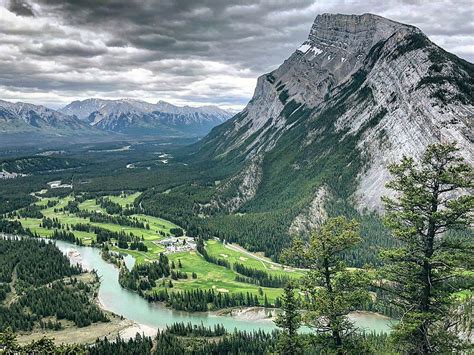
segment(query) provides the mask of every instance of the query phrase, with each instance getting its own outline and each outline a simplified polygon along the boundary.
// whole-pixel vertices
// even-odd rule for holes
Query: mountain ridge
[[[307,212],[307,225],[312,225],[311,211],[320,210],[320,205],[325,204],[325,210],[347,209],[340,204],[348,204],[359,210],[381,210],[380,196],[389,193],[384,186],[389,177],[387,165],[400,159],[403,153],[419,159],[428,144],[457,140],[462,156],[470,163],[474,163],[473,126],[473,65],[445,51],[433,43],[417,27],[401,24],[372,14],[356,15],[334,15],[326,14],[317,16],[306,41],[277,69],[259,77],[253,97],[244,109],[230,120],[212,130],[196,147],[193,159],[212,159],[223,166],[232,165],[240,172],[249,171],[246,167],[255,164],[255,156],[263,163],[251,171],[259,171],[259,179],[246,176],[246,181],[257,181],[259,186],[251,186],[254,197],[242,204],[238,212],[257,213],[287,209],[292,221],[299,220],[293,225],[301,225],[302,213]],[[321,202],[322,189],[327,200]],[[243,191],[236,191],[235,196],[243,195]]]
[[[213,127],[227,120],[233,114],[215,106],[192,107],[188,106],[176,106],[163,101],[152,104],[142,101],[130,99],[113,100],[93,99],[88,99],[81,101],[74,101],[59,110],[55,110],[39,105],[35,105],[23,102],[0,101],[0,134],[12,136],[19,135],[21,136],[28,133],[35,133],[39,136],[54,136],[58,137],[75,135],[82,136],[93,134],[98,140],[101,136],[108,135],[110,139],[114,134],[123,134],[141,137],[157,135],[168,136],[203,136]]]
[[[192,107],[188,106],[176,106],[161,100],[154,104],[143,101],[131,99],[106,100],[101,99],[88,99],[81,101],[74,101],[63,108],[59,111],[75,116],[93,126],[103,130],[125,133],[133,131],[140,131],[144,134],[155,131],[162,131],[177,135],[184,133],[198,135],[204,135],[212,128],[230,118],[232,114],[215,106]]]

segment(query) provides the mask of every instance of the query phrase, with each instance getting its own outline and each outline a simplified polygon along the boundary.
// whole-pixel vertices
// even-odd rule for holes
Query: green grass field
[[[66,225],[81,223],[97,226],[115,232],[121,231],[143,237],[144,243],[148,249],[147,253],[135,250],[121,249],[114,245],[111,250],[132,255],[138,263],[152,262],[158,259],[160,254],[166,250],[158,242],[162,239],[171,235],[171,228],[179,228],[175,224],[163,219],[142,214],[135,214],[131,216],[149,225],[151,229],[138,228],[123,226],[111,223],[98,223],[90,222],[89,218],[82,218],[70,212],[57,210],[66,206],[73,199],[72,195],[61,199],[53,198],[42,198],[35,203],[39,206],[46,206],[49,201],[58,201],[55,206],[40,210],[44,216],[50,218],[57,218],[61,224]],[[207,262],[199,253],[193,251],[189,252],[172,253],[168,254],[170,261],[174,261],[177,267],[179,259],[183,267],[180,271],[187,272],[189,279],[173,281],[174,287],[168,290],[172,292],[196,289],[213,289],[218,292],[229,293],[250,293],[258,296],[262,303],[264,298],[259,289],[259,286],[235,281],[237,273],[233,270]],[[296,278],[302,275],[301,271],[283,267],[257,255],[242,251],[231,249],[217,240],[210,240],[205,243],[209,255],[228,260],[232,265],[238,262],[246,266],[264,271],[274,276],[285,275]],[[47,237],[52,235],[53,230],[40,227],[41,220],[32,218],[21,218],[20,220],[23,226],[43,236]],[[129,195],[113,196],[106,196],[112,201],[119,204],[124,208],[133,204],[139,193]],[[90,199],[79,204],[79,209],[106,214],[105,210],[95,203],[95,199]],[[281,295],[282,289],[261,287],[270,302],[274,302],[275,298]],[[95,240],[95,235],[89,232],[73,231],[86,245]],[[190,277],[194,271],[197,275],[197,280]],[[163,286],[159,283],[155,290]]]
[[[50,200],[58,201],[58,204],[54,206],[41,211],[44,216],[50,218],[57,218],[61,224],[69,225],[73,224],[82,223],[100,227],[115,232],[120,232],[131,233],[139,237],[143,237],[147,246],[158,253],[164,250],[162,247],[157,246],[152,242],[164,238],[158,233],[162,232],[166,235],[171,235],[170,228],[177,228],[177,226],[170,222],[159,218],[139,214],[130,216],[140,219],[139,220],[149,224],[150,229],[137,228],[108,223],[98,223],[92,222],[87,218],[82,218],[68,212],[55,212],[55,210],[65,207],[70,200],[74,199],[70,196],[61,199],[49,198],[43,198],[35,203],[39,206],[45,206]],[[54,231],[40,227],[41,220],[32,218],[22,218],[21,221],[23,226],[43,236],[50,236]],[[87,200],[78,205],[81,210],[85,210],[106,213],[104,209],[97,205],[94,200]],[[136,193],[125,197],[108,196],[111,200],[114,198],[114,202],[119,203],[124,206],[134,201],[140,194]],[[88,244],[95,238],[93,233],[74,231],[74,234]]]
[[[302,276],[302,272],[300,271],[270,262],[258,259],[257,256],[252,257],[249,253],[245,253],[230,249],[228,246],[223,245],[223,243],[218,240],[208,240],[206,243],[206,249],[209,254],[218,258],[227,260],[232,265],[235,263],[239,263],[251,268],[262,270],[272,275],[283,275],[296,278]]]
[[[188,274],[189,278],[186,280],[173,281],[174,287],[167,292],[198,289],[213,289],[219,292],[228,293],[244,293],[248,292],[255,295],[259,296],[259,300],[263,303],[264,297],[259,294],[259,286],[235,281],[237,274],[235,271],[208,262],[196,252],[185,252],[181,253],[168,254],[169,259],[175,262],[177,268],[179,258],[183,266],[180,270]],[[281,289],[262,287],[262,291],[266,294],[269,301],[274,302],[275,298],[283,294]],[[197,279],[192,279],[191,275],[194,271],[197,275]],[[162,287],[159,286],[154,289],[158,290]]]
[[[136,192],[136,193],[128,195],[127,194],[123,194],[119,196],[108,196],[111,201],[116,203],[122,206],[122,207],[126,207],[128,205],[132,205],[137,197],[139,197],[141,193],[140,192]]]

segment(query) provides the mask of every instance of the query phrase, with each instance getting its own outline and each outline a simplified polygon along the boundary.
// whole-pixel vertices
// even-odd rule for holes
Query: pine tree
[[[385,222],[400,244],[399,248],[384,251],[382,255],[386,264],[381,276],[385,282],[381,282],[381,286],[391,292],[391,303],[400,308],[403,313],[402,321],[395,327],[392,337],[399,350],[410,353],[442,353],[455,351],[460,344],[454,333],[450,331],[452,318],[447,315],[453,308],[453,291],[457,290],[456,283],[463,279],[462,268],[472,269],[473,245],[467,245],[466,241],[449,234],[452,230],[472,225],[472,212],[474,208],[474,197],[467,192],[474,187],[474,168],[468,165],[458,156],[455,144],[439,144],[428,147],[420,163],[416,165],[412,158],[403,157],[401,163],[392,165],[388,168],[394,178],[386,185],[397,193],[396,198],[383,197],[386,211]]]
[[[288,263],[295,262],[299,266],[309,269],[300,282],[303,290],[306,294],[304,305],[306,309],[303,320],[306,325],[313,327],[320,336],[318,337],[327,350],[339,354],[351,351],[355,340],[354,327],[347,316],[350,311],[366,302],[369,298],[368,290],[369,278],[367,272],[360,270],[348,270],[342,259],[342,253],[354,247],[361,241],[358,223],[354,220],[348,220],[344,217],[335,217],[327,220],[318,231],[314,232],[307,243],[298,238],[294,239],[293,246],[282,253],[282,259]]]
[[[16,335],[15,334],[10,327],[7,327],[4,332],[0,332],[0,349],[2,349],[6,354],[11,353],[16,353],[20,348],[18,344]]]
[[[274,323],[283,330],[280,336],[278,344],[278,350],[279,354],[298,354],[302,353],[301,343],[297,331],[301,324],[301,317],[298,311],[298,306],[295,297],[295,288],[292,282],[289,282],[284,289],[283,300],[283,313],[279,314]],[[266,297],[265,300],[267,302]]]

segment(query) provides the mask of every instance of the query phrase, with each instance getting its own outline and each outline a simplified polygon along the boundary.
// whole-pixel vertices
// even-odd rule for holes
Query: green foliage
[[[420,164],[416,164],[412,158],[403,157],[402,162],[389,166],[393,179],[386,185],[398,193],[397,198],[383,197],[386,210],[386,224],[401,243],[399,248],[386,250],[382,253],[386,264],[381,275],[383,287],[389,290],[392,294],[391,302],[403,312],[402,321],[394,328],[393,339],[399,350],[411,353],[442,353],[458,349],[460,342],[452,328],[450,313],[453,309],[455,300],[452,295],[471,275],[459,270],[472,270],[474,257],[472,240],[452,237],[445,232],[461,227],[472,225],[472,213],[474,209],[474,196],[465,191],[473,188],[474,170],[458,156],[455,144],[440,144],[428,146]]]
[[[472,79],[474,76],[474,65],[438,47],[430,49],[429,58],[433,63],[429,69],[429,74],[421,79],[417,86],[417,89],[427,86],[431,86],[434,91],[431,96],[438,98],[444,105],[458,101],[466,105],[472,105],[474,102],[474,83]],[[458,90],[452,90],[452,86],[456,86]]]
[[[278,343],[278,352],[281,354],[298,354],[302,353],[302,347],[301,340],[297,332],[301,324],[301,316],[298,310],[298,303],[295,297],[295,288],[291,281],[285,287],[282,299],[283,304],[282,309],[283,313],[280,313],[275,320],[275,324],[282,329]]]
[[[19,221],[11,221],[3,219],[0,218],[0,232],[3,233],[14,235],[24,235],[28,232],[24,229]]]
[[[308,272],[301,281],[301,289],[307,294],[304,306],[306,311],[303,318],[305,324],[315,329],[326,342],[326,348],[337,353],[341,354],[348,350],[347,345],[354,343],[351,335],[353,331],[353,325],[347,317],[348,313],[368,300],[369,296],[367,289],[369,284],[368,274],[361,270],[348,270],[341,257],[341,253],[357,245],[360,241],[359,227],[356,221],[347,219],[343,217],[330,218],[322,224],[321,228],[311,236],[309,241],[305,242],[298,238],[295,239],[292,248],[285,250],[283,256],[287,261],[299,266],[307,268]]]
[[[166,302],[167,306],[177,310],[182,310],[190,312],[202,312],[234,307],[248,307],[261,306],[260,302],[257,295],[253,295],[249,292],[245,293],[240,292],[231,294],[227,293],[217,292],[213,289],[198,289],[168,292],[167,289],[161,290],[145,294],[148,301],[155,301]],[[173,287],[170,279],[168,288]],[[267,302],[266,306],[269,307],[273,306]]]
[[[47,171],[69,169],[77,167],[81,165],[81,163],[74,159],[68,159],[55,157],[37,156],[27,156],[27,157],[0,159],[0,171],[4,170],[11,173],[16,173],[27,174],[43,172]]]
[[[17,275],[17,286],[24,290],[30,286],[39,286],[61,278],[77,275],[83,271],[80,267],[70,265],[68,258],[59,251],[54,244],[40,240],[26,238],[21,239],[0,239],[0,281],[5,282],[11,282],[14,269]]]
[[[164,254],[160,253],[159,261],[154,263],[139,264],[135,264],[132,270],[130,272],[125,266],[120,269],[119,278],[119,282],[122,287],[138,292],[143,295],[143,291],[149,290],[156,286],[156,281],[164,277],[168,277],[171,273],[168,257]]]
[[[246,277],[241,277],[237,276],[236,280],[238,281],[257,284],[263,287],[280,288],[284,287],[289,281],[290,277],[283,275],[271,275],[264,271],[259,269],[248,267],[240,263],[233,263],[233,269],[238,273]]]
[[[71,321],[77,326],[82,327],[95,322],[108,321],[105,315],[93,301],[93,290],[89,285],[77,280],[76,276],[82,272],[80,267],[70,265],[68,258],[61,253],[54,244],[40,240],[26,237],[22,239],[0,239],[0,282],[10,283],[6,291],[13,293],[10,302],[0,306],[0,330],[10,328],[16,331],[20,330],[29,331],[38,325],[43,328],[60,329],[62,324],[57,321],[64,319]],[[55,322],[42,320],[46,317],[55,317]]]

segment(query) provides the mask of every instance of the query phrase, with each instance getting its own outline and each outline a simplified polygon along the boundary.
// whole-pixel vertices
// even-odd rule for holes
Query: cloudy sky
[[[73,100],[91,97],[114,98],[136,98],[152,102],[162,99],[177,104],[203,105],[213,104],[236,109],[244,106],[251,96],[258,76],[275,68],[304,41],[317,14],[328,12],[354,14],[370,12],[419,27],[437,44],[467,60],[474,62],[474,1],[450,0],[441,1],[417,0],[356,1],[330,0],[244,0],[240,1],[214,0],[0,0],[0,99],[31,102],[57,108]]]

